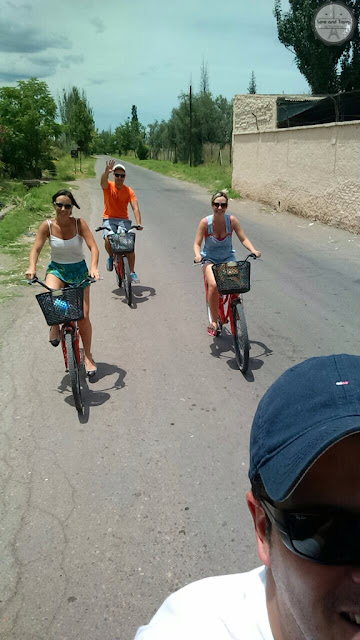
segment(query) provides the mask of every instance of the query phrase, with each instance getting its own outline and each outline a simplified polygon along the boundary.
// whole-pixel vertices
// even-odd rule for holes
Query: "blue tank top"
[[[230,262],[234,260],[235,252],[232,246],[232,233],[230,219],[230,214],[225,213],[226,236],[222,239],[216,238],[213,234],[213,216],[211,215],[207,217],[207,232],[205,235],[205,240],[203,248],[200,255],[205,259],[215,264]]]

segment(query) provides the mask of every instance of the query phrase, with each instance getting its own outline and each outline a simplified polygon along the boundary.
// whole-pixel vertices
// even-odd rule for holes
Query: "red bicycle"
[[[77,284],[65,283],[65,287],[61,289],[53,289],[49,287],[35,276],[28,284],[38,284],[47,289],[47,292],[35,295],[48,325],[60,325],[60,334],[62,349],[65,365],[65,369],[69,374],[72,392],[74,399],[75,406],[79,414],[82,414],[84,409],[81,395],[80,376],[80,369],[82,364],[80,352],[79,337],[79,331],[77,321],[83,317],[83,288],[80,286],[86,282],[94,283],[95,279],[89,277]]]
[[[132,303],[132,284],[128,259],[126,254],[134,252],[135,240],[135,234],[130,232],[131,229],[140,229],[140,225],[132,225],[126,232],[120,223],[116,233],[111,230],[106,226],[100,226],[95,229],[96,232],[102,230],[109,231],[107,236],[113,255],[114,267],[117,283],[119,288],[124,287],[125,299],[130,307]]]
[[[256,255],[251,253],[242,261],[226,263],[212,266],[219,294],[219,300],[217,324],[217,335],[221,334],[224,325],[230,323],[230,330],[233,338],[233,342],[236,360],[239,368],[242,373],[246,373],[249,362],[249,341],[242,294],[250,291],[250,267],[249,258],[256,259]],[[205,274],[203,274],[208,321],[211,325],[212,319],[208,302],[208,288]]]

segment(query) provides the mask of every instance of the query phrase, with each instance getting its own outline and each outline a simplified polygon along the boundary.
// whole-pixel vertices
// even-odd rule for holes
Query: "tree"
[[[107,130],[100,131],[96,130],[92,143],[92,147],[93,153],[101,154],[114,155],[117,149],[117,146],[115,134],[112,133],[111,128]]]
[[[2,139],[1,150],[1,159],[8,173],[13,177],[29,175],[29,176],[39,178],[44,168],[53,168],[53,160],[54,143],[60,133],[61,127],[56,122],[56,104],[50,93],[47,84],[34,78],[27,81],[18,81],[16,87],[0,87],[0,121],[6,132]]]
[[[255,94],[257,93],[256,80],[254,71],[252,71],[248,88],[248,93],[251,94]]]
[[[289,0],[290,10],[286,13],[282,13],[281,0],[275,0],[274,14],[276,19],[279,39],[294,55],[297,66],[306,79],[313,94],[327,94],[360,89],[360,34],[359,29],[360,3],[356,0],[347,0],[347,4],[352,10],[357,21],[357,25],[353,38],[349,41],[340,46],[328,46],[315,38],[312,27],[312,19],[317,8],[323,4],[325,0]]]
[[[207,93],[210,91],[209,78],[207,64],[203,59],[201,68],[200,73],[200,92],[203,93]]]
[[[68,148],[74,141],[87,155],[90,151],[90,147],[94,134],[95,129],[92,109],[88,103],[84,89],[81,93],[77,87],[73,86],[69,91],[63,88],[63,93],[61,98],[59,98],[59,109],[62,122],[64,125]]]

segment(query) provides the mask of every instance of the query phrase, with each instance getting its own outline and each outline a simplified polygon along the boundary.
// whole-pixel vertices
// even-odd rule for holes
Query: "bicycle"
[[[131,229],[140,229],[141,225],[132,225],[126,232],[120,223],[116,233],[105,226],[100,226],[95,229],[95,231],[106,230],[109,232],[107,236],[112,251],[114,255],[114,268],[118,287],[121,288],[124,283],[125,300],[130,307],[132,303],[132,284],[128,259],[126,254],[134,252],[135,240],[135,234],[130,232]]]
[[[217,324],[217,337],[221,334],[223,325],[230,323],[230,330],[232,335],[236,360],[239,368],[242,373],[246,373],[249,362],[249,341],[247,327],[244,310],[242,294],[250,291],[250,267],[249,258],[256,259],[256,255],[251,253],[242,261],[224,263],[212,266],[219,294],[219,300]],[[212,319],[208,302],[208,286],[204,273],[203,276],[208,320],[211,325]],[[206,260],[195,264],[206,264]]]
[[[83,317],[83,290],[80,286],[86,282],[93,283],[97,281],[93,278],[87,277],[80,283],[74,285],[70,283],[65,283],[64,289],[53,289],[49,287],[35,276],[32,280],[27,281],[29,285],[38,284],[48,290],[47,292],[35,295],[48,325],[60,325],[60,335],[65,366],[65,370],[69,373],[70,380],[75,406],[79,414],[82,414],[84,408],[81,395],[80,376],[81,359],[79,341],[79,331],[77,321]]]

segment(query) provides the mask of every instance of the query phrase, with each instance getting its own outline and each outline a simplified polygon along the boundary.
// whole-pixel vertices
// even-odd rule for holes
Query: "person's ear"
[[[253,520],[255,530],[257,551],[259,559],[265,566],[270,567],[270,542],[266,534],[266,520],[264,511],[259,501],[255,499],[251,491],[248,491],[246,495],[247,504]]]

